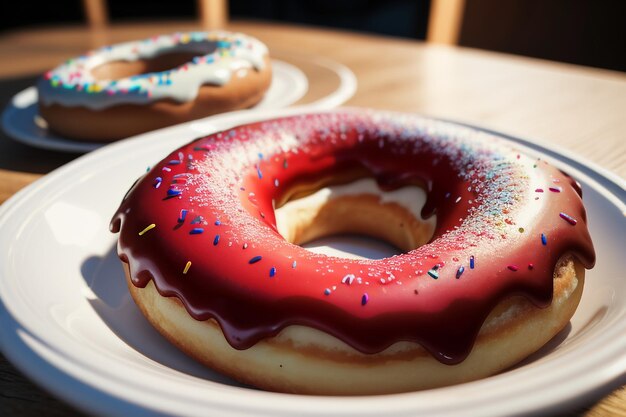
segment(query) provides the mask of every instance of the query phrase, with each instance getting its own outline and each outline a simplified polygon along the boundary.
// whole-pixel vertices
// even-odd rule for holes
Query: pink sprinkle
[[[535,191],[535,192],[542,193],[545,191],[541,188],[537,188]]]
[[[531,270],[534,268],[534,264],[533,263],[529,263],[528,265],[528,269]]]
[[[558,215],[572,225],[576,225],[577,224],[577,220],[567,214],[563,212],[562,212]]]
[[[508,268],[509,270],[514,271],[512,272],[518,271],[518,266],[514,265],[509,265]]]
[[[560,193],[561,191],[561,187],[550,187],[549,189],[550,191]]]

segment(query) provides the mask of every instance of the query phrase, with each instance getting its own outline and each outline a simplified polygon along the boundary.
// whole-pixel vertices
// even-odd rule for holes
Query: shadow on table
[[[80,154],[49,150],[32,147],[16,141],[0,129],[0,169],[22,172],[41,174],[45,174],[63,165],[80,156]],[[35,84],[39,74],[15,78],[6,78],[0,79],[0,110],[3,111],[16,94]]]

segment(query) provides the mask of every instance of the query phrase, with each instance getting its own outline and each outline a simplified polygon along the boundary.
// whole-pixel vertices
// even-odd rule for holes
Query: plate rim
[[[55,170],[21,190],[0,206],[0,228],[4,222],[6,214],[13,210],[19,208],[19,204],[25,204],[51,181],[56,181],[73,170],[78,170],[88,164],[94,159],[103,159],[129,147],[141,146],[155,135],[161,135],[168,131],[184,131],[192,139],[195,132],[190,132],[188,126],[184,124],[148,133],[120,141],[79,157],[73,161]],[[585,380],[594,379],[594,388],[583,389],[572,385],[572,381],[565,381],[564,387],[560,388],[562,396],[566,394],[566,398],[562,398],[560,403],[540,404],[525,404],[525,408],[521,412],[530,413],[544,411],[550,408],[558,407],[561,402],[567,400],[571,401],[568,406],[582,403],[592,393],[607,387],[624,376],[622,371],[626,366],[626,352],[622,352],[621,357],[617,363],[621,366],[606,369],[607,365],[595,367],[592,372],[586,375]],[[42,376],[38,373],[13,350],[9,349],[8,338],[2,337],[0,346],[12,363],[21,365],[20,370],[31,377],[39,385],[51,391],[68,402],[78,406],[88,412],[103,412],[120,411],[90,400],[89,404],[78,403],[78,400],[50,381],[42,381]],[[292,115],[309,112],[332,111],[331,109],[326,110],[314,109],[303,106],[299,108],[262,110],[243,115],[235,115],[225,116],[222,124],[216,123],[216,129],[222,129],[234,126],[233,119],[239,121],[235,124],[247,123],[251,121]],[[591,180],[604,191],[612,195],[623,205],[626,200],[626,192],[621,195],[617,195],[603,185],[600,181],[607,180],[624,191],[626,182],[612,174],[613,178],[602,175],[604,170],[596,164],[572,153],[566,157],[575,161],[591,172],[595,172],[600,177],[599,181],[573,166],[573,170]],[[543,148],[556,152],[558,146],[552,145],[548,147],[531,140],[476,125],[410,112],[394,112],[396,113],[413,114],[420,117],[461,125],[496,135],[510,141],[517,145],[533,144],[539,148],[533,151],[541,153]],[[293,396],[289,398],[302,398],[309,399],[314,398],[318,401],[323,398],[325,402],[347,414],[346,405],[341,399],[351,399],[355,397],[341,397],[330,400],[326,397]],[[0,332],[7,334],[5,320],[12,320],[11,313],[0,297],[0,323],[5,322],[0,328]],[[376,401],[381,398],[390,397],[398,398],[415,396],[420,393],[406,393],[387,396],[376,396],[368,397]],[[61,374],[72,379],[77,383],[86,384],[65,370],[54,368]],[[113,397],[110,393],[90,387],[95,390],[93,394],[99,396]],[[287,414],[294,411],[293,409],[283,410],[268,410],[277,415]],[[143,405],[140,411],[150,414],[159,413],[159,410],[145,409]],[[467,384],[464,384],[446,388],[446,390],[457,390]],[[122,406],[136,406],[138,405],[124,400]],[[289,395],[263,392],[263,395]],[[362,397],[358,397],[361,402],[372,402]],[[105,408],[93,408],[97,404]],[[412,413],[407,408],[404,413]],[[514,413],[519,413],[520,409],[515,409]],[[569,165],[566,161],[562,165]],[[28,352],[37,355],[34,351]],[[451,410],[451,413],[459,410]],[[121,401],[119,397],[115,399]]]

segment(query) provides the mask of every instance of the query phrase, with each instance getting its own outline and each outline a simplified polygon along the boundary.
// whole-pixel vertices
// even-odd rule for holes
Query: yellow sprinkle
[[[187,261],[187,262],[183,271],[183,274],[187,274],[188,271],[191,266],[191,261]]]
[[[156,227],[156,224],[153,223],[151,224],[141,231],[139,232],[139,236],[141,236],[150,230]]]

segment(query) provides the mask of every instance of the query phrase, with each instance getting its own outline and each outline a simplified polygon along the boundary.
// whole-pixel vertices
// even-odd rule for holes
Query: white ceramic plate
[[[238,384],[195,363],[173,347],[148,324],[127,294],[123,272],[115,253],[116,236],[108,232],[108,222],[131,183],[147,169],[176,147],[198,135],[198,124],[189,123],[157,131],[110,145],[81,157],[25,188],[0,207],[0,340],[5,356],[34,381],[76,407],[91,413],[113,415],[280,416],[372,416],[376,415],[481,416],[560,412],[585,404],[614,387],[626,369],[626,284],[623,259],[626,235],[624,182],[603,173],[594,166],[520,139],[508,138],[532,153],[547,159],[574,175],[583,185],[590,226],[598,256],[596,268],[588,272],[583,299],[569,327],[551,343],[520,366],[496,376],[456,386],[406,394],[358,397],[299,396],[261,391]],[[244,122],[296,113],[304,109],[227,114],[202,128],[223,129]]]
[[[15,95],[6,108],[2,116],[2,126],[6,133],[15,140],[31,146],[47,149],[70,152],[88,152],[103,146],[103,144],[70,140],[62,137],[48,130],[45,121],[38,115],[38,94],[35,86],[26,89]],[[255,105],[253,109],[276,109],[286,107],[294,103],[304,96],[308,89],[308,80],[305,74],[295,66],[279,60],[272,60],[273,77],[271,85],[262,101]]]

